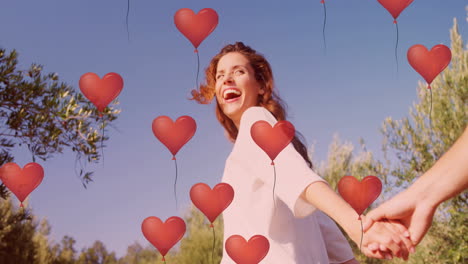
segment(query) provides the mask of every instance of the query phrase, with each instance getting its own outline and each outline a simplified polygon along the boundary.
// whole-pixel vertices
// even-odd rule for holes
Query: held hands
[[[431,226],[433,217],[437,207],[428,202],[425,202],[424,199],[417,199],[414,197],[418,197],[406,190],[381,205],[367,214],[366,219],[363,223],[364,232],[373,226],[376,221],[380,221],[386,219],[399,221],[408,229],[411,236],[412,243],[416,246],[420,242]]]
[[[372,223],[374,224],[366,231],[365,230],[362,240],[362,252],[368,257],[383,259],[391,259],[395,256],[407,260],[410,252],[414,252],[414,247],[409,237],[409,233],[404,225],[396,221],[387,221],[385,220]],[[361,237],[361,228],[359,223],[359,227],[350,236],[357,245],[360,245]],[[362,220],[366,222],[366,217],[361,215]]]

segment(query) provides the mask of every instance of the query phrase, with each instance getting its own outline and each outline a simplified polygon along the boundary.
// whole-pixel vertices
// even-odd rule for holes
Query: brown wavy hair
[[[267,109],[279,121],[286,119],[286,105],[273,88],[274,84],[272,70],[270,65],[263,55],[256,52],[255,50],[241,42],[237,42],[234,44],[230,44],[223,47],[219,53],[213,57],[209,65],[205,70],[206,78],[206,84],[200,86],[199,91],[192,89],[192,96],[191,100],[195,100],[199,103],[204,104],[210,103],[215,96],[216,74],[218,62],[225,54],[232,52],[237,52],[245,56],[249,61],[255,73],[255,77],[264,91],[264,94],[258,96],[258,101],[257,106],[261,106]],[[233,121],[225,115],[216,99],[216,116],[218,120],[225,129],[230,140],[233,141],[237,138],[238,130]],[[310,168],[312,168],[312,163],[307,153],[307,149],[302,141],[305,141],[300,133],[297,130],[295,136],[292,141],[294,147],[304,159]]]

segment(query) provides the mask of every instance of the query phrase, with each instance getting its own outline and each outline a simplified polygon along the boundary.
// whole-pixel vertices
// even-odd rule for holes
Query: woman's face
[[[237,52],[230,52],[222,57],[218,62],[216,76],[216,86],[215,93],[217,101],[224,114],[230,118],[238,128],[242,113],[251,106],[256,106],[258,102],[258,96],[262,91],[259,83],[255,78],[255,73],[248,60],[245,56]]]

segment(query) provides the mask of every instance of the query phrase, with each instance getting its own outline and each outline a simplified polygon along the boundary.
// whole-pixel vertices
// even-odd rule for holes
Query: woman
[[[192,91],[193,98],[200,103],[209,103],[215,96],[216,100],[216,116],[225,129],[230,140],[235,143],[233,149],[226,162],[222,181],[230,184],[235,189],[235,196],[231,205],[223,212],[224,226],[224,240],[233,235],[240,235],[247,239],[258,234],[265,236],[270,242],[269,252],[262,262],[270,264],[357,263],[348,243],[337,227],[322,211],[335,220],[359,246],[361,236],[361,226],[356,212],[330,188],[326,182],[312,171],[312,164],[308,157],[306,148],[297,136],[275,159],[276,177],[275,183],[270,158],[255,144],[250,135],[250,128],[256,121],[264,120],[273,125],[278,121],[285,119],[286,115],[282,102],[273,89],[273,77],[271,67],[264,57],[241,42],[226,46],[212,60],[206,71],[206,85],[201,86],[199,91]],[[362,251],[369,257],[384,258],[391,258],[392,254],[406,259],[412,245],[407,236],[401,235],[407,230],[401,225],[379,222],[364,234]],[[234,263],[223,250],[222,264]],[[271,197],[275,186],[275,200]]]

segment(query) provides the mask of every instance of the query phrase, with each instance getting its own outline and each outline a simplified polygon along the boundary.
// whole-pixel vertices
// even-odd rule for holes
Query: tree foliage
[[[330,146],[327,161],[322,163],[318,169],[318,174],[323,176],[335,188],[338,181],[345,175],[351,175],[360,178],[370,175],[378,176],[383,182],[385,190],[374,206],[391,197],[404,188],[408,187],[414,180],[425,172],[450,148],[457,138],[461,135],[468,123],[468,52],[463,43],[455,20],[454,25],[450,32],[451,41],[452,60],[450,66],[431,84],[433,96],[431,111],[430,93],[427,89],[427,83],[419,83],[417,90],[419,99],[410,107],[409,116],[399,120],[395,120],[390,117],[385,120],[381,131],[384,137],[383,146],[385,157],[395,157],[392,161],[387,158],[382,161],[375,159],[372,152],[366,150],[363,139],[361,142],[361,150],[359,154],[354,154],[354,147],[350,142],[341,143],[337,135]],[[393,263],[468,263],[468,232],[467,203],[468,193],[464,193],[448,201],[441,206],[430,230],[408,262],[394,258]],[[381,263],[382,261],[363,257],[354,243],[348,238],[358,259],[363,263]],[[432,111],[431,119],[429,116]]]
[[[0,202],[0,263],[34,263],[37,255],[37,245],[33,240],[33,239],[37,225],[38,224],[34,222],[33,217],[29,211],[22,209],[13,208],[12,202],[8,199]]]
[[[395,120],[390,117],[386,119],[382,127],[382,132],[384,136],[384,149],[386,153],[397,158],[389,169],[394,179],[392,187],[397,188],[401,186],[405,188],[426,171],[448,150],[462,133],[468,124],[468,52],[459,33],[456,19],[454,19],[454,27],[450,30],[452,58],[450,66],[431,84],[433,94],[432,105],[432,116],[430,117],[431,108],[430,93],[423,82],[419,83],[418,90],[418,100],[410,109],[409,116],[399,120]],[[425,245],[422,250],[427,253],[420,257],[416,263],[462,263],[468,263],[468,203],[468,193],[465,192],[440,206],[433,225],[425,239]],[[444,180],[444,175],[440,175],[440,180]]]
[[[144,264],[149,264],[156,263],[159,261],[161,261],[161,257],[159,253],[153,246],[149,244],[146,248],[144,248],[137,242],[135,242],[127,248],[127,254],[119,260],[118,264],[131,264],[135,263]]]
[[[203,264],[220,263],[223,251],[223,233],[222,216],[219,216],[214,222],[212,227],[210,227],[210,223],[204,215],[195,207],[192,205],[185,218],[185,220],[187,227],[186,236],[180,241],[180,249],[174,257],[175,263],[198,263]]]
[[[83,250],[78,259],[76,263],[79,264],[117,264],[117,260],[114,252],[109,253],[106,248],[104,244],[100,241],[95,241],[92,247]]]
[[[38,158],[44,161],[67,149],[75,152],[77,159],[81,164],[83,157],[88,162],[98,162],[100,157],[99,150],[104,141],[109,140],[103,134],[105,127],[117,118],[118,110],[109,107],[105,109],[104,114],[100,119],[96,109],[80,92],[63,82],[59,82],[58,73],[43,73],[43,66],[33,63],[28,70],[22,70],[18,68],[18,53],[14,50],[8,53],[4,49],[0,49],[0,122],[2,126],[0,130],[0,166],[14,160],[12,150],[19,147],[26,146],[32,155],[32,162]],[[85,187],[91,179],[92,172],[84,172],[82,165],[79,174]],[[4,198],[8,195],[3,183],[0,187],[0,195]]]
[[[27,71],[18,68],[18,54],[15,50],[8,52],[4,49],[0,49],[0,122],[2,126],[0,130],[0,166],[8,162],[14,162],[13,150],[23,147],[27,147],[34,163],[37,158],[45,161],[56,154],[60,154],[69,149],[76,154],[76,162],[80,164],[79,174],[85,187],[92,179],[92,172],[83,171],[83,162],[98,162],[100,157],[99,150],[108,138],[104,136],[105,127],[112,123],[117,117],[119,110],[107,107],[100,118],[95,108],[83,95],[72,87],[60,81],[57,73],[43,73],[43,66],[33,63]],[[6,187],[1,183],[0,188],[0,207],[1,214],[0,225],[0,263],[74,263],[74,253],[57,246],[50,248],[50,243],[47,238],[50,232],[50,228],[45,220],[39,223],[34,218],[30,211],[26,209],[14,209],[9,198],[9,194]],[[54,255],[59,252],[59,256]]]

